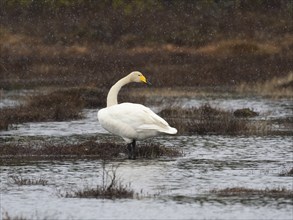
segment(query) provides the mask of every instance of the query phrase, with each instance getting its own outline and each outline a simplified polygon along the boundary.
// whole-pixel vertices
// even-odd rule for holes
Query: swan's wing
[[[167,122],[162,118],[156,114],[150,109],[142,105],[138,104],[126,103],[121,104],[115,105],[108,108],[108,113],[111,118],[119,124],[124,124],[129,126],[137,132],[142,132],[145,130],[154,130],[160,132],[172,134],[178,133],[175,128],[171,128]]]

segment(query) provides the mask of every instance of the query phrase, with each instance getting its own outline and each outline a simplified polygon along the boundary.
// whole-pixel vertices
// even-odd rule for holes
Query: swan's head
[[[140,72],[138,71],[134,71],[129,74],[129,78],[130,82],[140,82],[148,84],[151,84],[147,81],[146,77]]]

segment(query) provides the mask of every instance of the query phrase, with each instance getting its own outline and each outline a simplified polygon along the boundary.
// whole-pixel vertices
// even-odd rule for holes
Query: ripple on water
[[[102,166],[101,161],[93,160],[60,161],[47,161],[31,163],[26,165],[1,166],[1,188],[3,209],[11,213],[27,216],[37,213],[41,216],[51,216],[55,218],[72,218],[77,219],[100,218],[163,218],[184,219],[198,217],[211,219],[221,217],[226,218],[265,219],[269,218],[292,219],[292,200],[265,198],[219,197],[209,191],[213,189],[224,189],[228,187],[242,187],[259,189],[283,187],[289,189],[293,188],[292,177],[279,177],[282,170],[293,166],[292,150],[291,146],[292,137],[282,137],[278,136],[262,137],[197,136],[174,136],[170,137],[158,137],[154,141],[171,146],[181,146],[184,151],[184,156],[169,160],[141,160],[133,161],[125,160],[108,162],[107,168],[111,169],[112,165],[118,165],[117,174],[124,184],[128,184],[136,191],[145,196],[140,199],[110,200],[86,199],[72,199],[60,197],[60,192],[77,189],[87,186],[94,186],[102,182]],[[10,175],[21,175],[27,177],[42,177],[49,181],[47,186],[17,186],[8,181]]]

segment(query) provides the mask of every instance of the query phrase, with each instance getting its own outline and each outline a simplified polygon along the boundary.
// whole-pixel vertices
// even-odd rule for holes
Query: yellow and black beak
[[[148,81],[147,80],[145,77],[145,76],[141,75],[140,78],[141,82],[145,83],[149,85],[153,85]]]

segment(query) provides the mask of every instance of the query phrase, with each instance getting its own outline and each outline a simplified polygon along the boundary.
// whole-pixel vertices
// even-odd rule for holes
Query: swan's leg
[[[128,154],[128,159],[136,159],[135,149],[136,145],[136,141],[134,139],[131,143],[127,144]]]
[[[128,154],[128,159],[132,159],[133,152],[132,151],[132,143],[128,143],[130,144],[127,144]]]
[[[135,153],[136,142],[137,141],[133,140],[132,145],[132,159],[134,159],[135,161],[136,157],[136,151]]]

